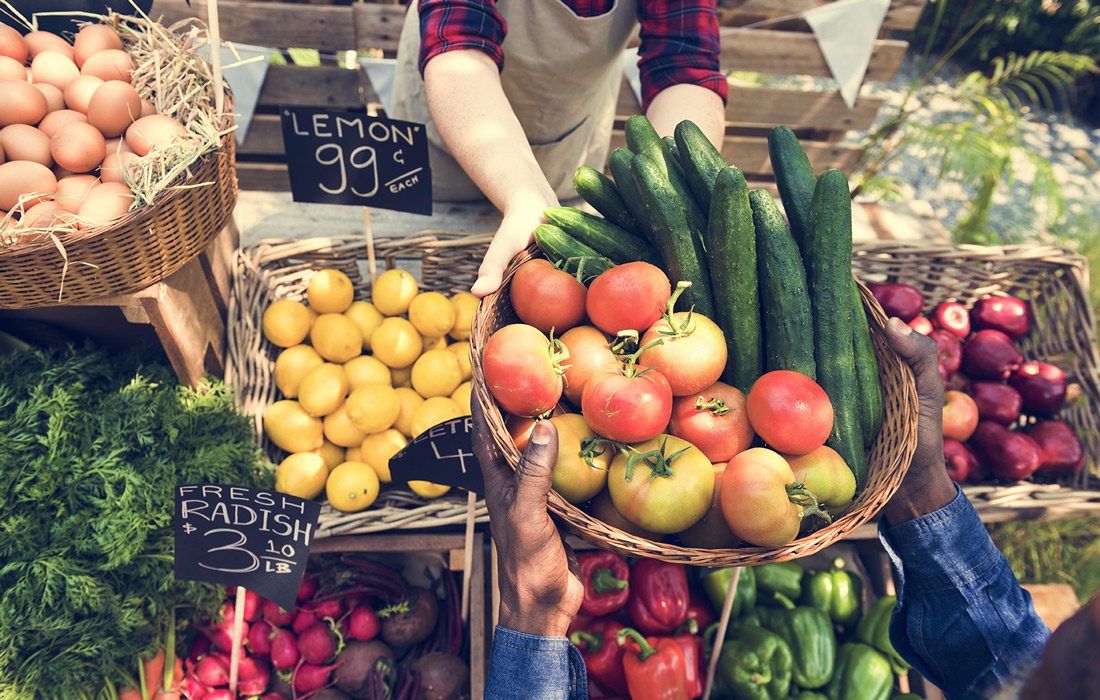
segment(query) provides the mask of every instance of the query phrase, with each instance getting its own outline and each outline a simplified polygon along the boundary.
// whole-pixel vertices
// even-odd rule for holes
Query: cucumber
[[[814,174],[809,159],[793,131],[785,126],[777,126],[770,133],[768,139],[770,156],[776,181],[792,232],[801,250],[805,256],[809,226],[811,204],[817,179]]]
[[[840,454],[854,474],[858,490],[866,483],[866,461],[858,401],[859,394],[854,346],[851,261],[852,243],[851,203],[847,177],[841,172],[832,168],[819,178],[812,200],[806,251],[807,267],[814,319],[814,343],[819,383],[831,400],[834,412],[834,425],[827,444]]]
[[[623,200],[629,212],[633,215],[639,226],[637,231],[652,242],[652,238],[648,221],[645,215],[645,208],[632,173],[631,166],[635,154],[628,149],[620,147],[615,149],[610,155],[608,164]]]
[[[869,448],[873,442],[882,424],[884,411],[879,374],[879,367],[869,330],[869,322],[854,277],[851,284],[852,290],[853,328],[855,363],[858,391],[858,405],[861,428],[865,446]]]
[[[805,270],[799,252],[781,212],[768,191],[759,189],[750,191],[749,196],[755,229],[764,347],[765,367],[767,371],[782,370],[796,371],[816,380],[817,373],[814,352],[814,327]]]
[[[665,141],[661,139],[647,118],[641,115],[636,115],[627,119],[625,126],[625,135],[628,146],[636,155],[645,155],[652,159],[678,195],[683,199],[689,224],[697,237],[702,241],[706,226],[706,214],[695,199],[687,182],[683,170]]]
[[[539,248],[554,265],[572,274],[576,274],[583,282],[595,277],[614,266],[612,262],[588,246],[575,240],[559,227],[549,224],[539,224],[534,231],[534,239]]]
[[[681,154],[677,143],[673,137],[664,136],[662,140],[666,148],[683,170],[683,162],[681,159]]]
[[[581,166],[574,174],[573,183],[578,194],[609,221],[632,233],[639,231],[639,223],[627,206],[616,184],[602,173],[588,166]]]
[[[660,264],[660,257],[655,249],[648,242],[605,220],[570,207],[553,207],[544,211],[544,216],[548,223],[557,226],[572,238],[596,251],[598,255],[609,258],[612,262],[619,263],[641,261]]]
[[[675,130],[675,141],[679,149],[680,159],[689,185],[700,206],[710,207],[712,193],[718,173],[727,166],[721,154],[697,126],[688,119],[679,123]]]
[[[752,212],[745,177],[739,169],[727,166],[717,174],[710,202],[708,233],[709,265],[714,296],[715,319],[726,338],[728,358],[723,380],[746,393],[763,372],[763,354],[758,286],[756,245]]]
[[[652,231],[653,241],[660,253],[671,282],[674,286],[681,281],[689,281],[692,285],[681,295],[688,307],[710,319],[714,318],[710,280],[700,239],[695,234],[690,227],[684,202],[662,173],[660,167],[653,159],[643,155],[636,155],[632,163],[632,170],[644,203]]]

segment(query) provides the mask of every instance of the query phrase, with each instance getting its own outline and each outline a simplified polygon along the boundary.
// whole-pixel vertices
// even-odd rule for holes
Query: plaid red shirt
[[[720,45],[715,0],[638,0],[638,16],[640,27],[639,65],[644,110],[660,91],[675,84],[695,84],[714,90],[725,102],[729,85],[719,66]],[[506,23],[495,8],[494,0],[422,0],[419,4],[422,43],[419,59],[420,71],[433,56],[455,49],[477,49],[486,53],[502,68],[504,61],[501,45],[507,31]],[[597,16],[611,10],[615,0],[533,0],[538,2],[562,1],[580,17]]]

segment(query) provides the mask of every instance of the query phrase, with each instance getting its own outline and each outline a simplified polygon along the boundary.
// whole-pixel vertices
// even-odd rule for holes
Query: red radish
[[[1051,415],[1058,411],[1065,402],[1067,388],[1065,374],[1059,367],[1048,363],[1038,362],[1026,362],[1018,367],[1009,379],[1009,383],[1019,391],[1022,398],[1024,411],[1032,414]]]
[[[1027,429],[1027,434],[1036,441],[1040,448],[1042,459],[1038,472],[1052,475],[1078,472],[1084,464],[1085,458],[1084,451],[1074,428],[1064,421],[1052,420],[1037,423]]]
[[[259,594],[246,588],[244,599],[243,609],[244,613],[243,617],[246,622],[253,622],[259,619],[262,613],[262,608],[264,600]]]
[[[197,635],[192,643],[188,653],[187,659],[189,663],[197,662],[200,658],[208,653],[212,646],[210,639],[204,635]]]
[[[923,294],[913,286],[904,284],[872,283],[867,287],[879,302],[888,316],[896,316],[908,323],[921,314],[924,304]]]
[[[258,695],[266,691],[270,680],[270,672],[266,665],[252,657],[245,657],[240,660],[238,674],[238,691],[240,695],[249,696]]]
[[[201,659],[196,666],[196,676],[203,685],[210,687],[215,687],[227,685],[229,681],[229,664],[221,655],[215,654],[209,654]]]
[[[301,582],[297,596],[297,602],[304,602],[312,599],[316,594],[318,587],[317,581],[312,575],[306,574]]]
[[[295,692],[300,693],[310,693],[322,689],[330,683],[330,675],[340,664],[333,664],[325,666],[310,664],[303,664],[297,667],[292,677],[292,685]]]
[[[362,641],[368,641],[374,639],[379,634],[381,627],[377,616],[371,608],[361,605],[353,608],[344,623],[345,635],[351,639]]]
[[[203,700],[236,700],[235,696],[226,689],[216,689],[204,696]]]
[[[202,684],[195,676],[189,675],[183,681],[181,688],[182,695],[189,700],[203,700],[208,696],[210,689]]]
[[[327,617],[336,618],[340,617],[344,612],[343,601],[340,599],[333,599],[314,604],[310,609],[313,614],[319,619]]]
[[[978,405],[980,420],[985,421],[991,421],[1008,426],[1017,420],[1022,409],[1023,401],[1019,392],[1011,386],[997,382],[978,381],[970,384],[967,391]]]
[[[945,302],[938,305],[932,313],[932,323],[935,328],[951,332],[959,338],[964,339],[970,334],[971,326],[969,311],[962,305],[956,302]]]
[[[616,335],[625,330],[633,330],[642,333],[656,322],[664,312],[672,291],[670,280],[659,267],[643,262],[632,262],[613,267],[600,275],[590,284],[586,298],[586,311],[593,324],[610,335]]]
[[[303,610],[298,611],[291,627],[296,634],[300,634],[307,629],[317,623],[318,617],[311,611]]]
[[[1007,379],[1010,374],[1019,364],[1022,359],[1011,338],[1000,331],[987,329],[978,331],[965,344],[963,352],[962,371],[974,379]]]
[[[1035,440],[1021,432],[1012,431],[996,423],[984,422],[979,424],[972,441],[985,467],[997,478],[1009,481],[1023,480],[1031,476],[1040,466],[1042,457],[1039,445]]]
[[[248,639],[248,649],[253,655],[269,656],[271,651],[271,639],[274,631],[272,625],[265,620],[261,620],[254,623],[250,629]]]
[[[328,622],[319,622],[304,630],[299,636],[297,642],[298,650],[306,663],[318,665],[328,662],[339,652],[343,645],[343,640],[335,629],[335,625]]]
[[[300,656],[296,642],[296,636],[288,630],[277,628],[271,640],[271,648],[270,655],[272,666],[279,671],[289,671],[299,662]]]
[[[290,611],[285,611],[272,601],[265,601],[263,604],[263,618],[269,622],[274,626],[281,627],[286,627],[291,625],[295,618],[296,613],[294,610]]]
[[[927,318],[923,316],[918,316],[908,323],[909,327],[917,332],[927,336],[935,329],[931,321]]]
[[[1026,302],[1016,297],[1006,296],[983,299],[975,303],[970,313],[971,323],[975,330],[992,329],[1000,331],[1015,339],[1022,337],[1030,330],[1030,312]]]
[[[957,483],[963,483],[977,471],[977,458],[966,445],[956,440],[945,438],[943,442],[944,446],[945,465],[950,478]]]
[[[929,336],[936,342],[938,359],[939,363],[949,375],[959,370],[962,362],[963,349],[958,337],[951,332],[942,329],[933,331]]]

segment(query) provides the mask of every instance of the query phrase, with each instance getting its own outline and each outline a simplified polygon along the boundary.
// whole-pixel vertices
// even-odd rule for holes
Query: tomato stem
[[[664,316],[667,328],[659,331],[660,335],[676,338],[687,336],[694,332],[693,306],[687,313],[681,325],[676,323],[674,309],[676,302],[685,290],[691,287],[691,281],[679,281],[668,302]]]
[[[705,410],[710,412],[716,416],[720,416],[725,415],[731,411],[730,407],[720,398],[712,397],[709,401],[705,401],[701,395],[695,403],[695,409],[701,411]]]
[[[805,488],[804,482],[793,482],[786,485],[786,490],[790,501],[802,508],[800,516],[803,519],[809,516],[816,516],[824,520],[827,524],[832,522],[832,517],[826,510],[821,507],[818,500],[811,491]]]
[[[634,352],[627,354],[621,354],[619,359],[622,364],[622,376],[630,378],[642,376],[653,368],[638,368],[637,363],[642,353],[646,350],[664,343],[663,339],[658,339],[637,348]],[[631,330],[625,330],[618,333],[618,337],[622,339],[622,345],[619,352],[625,352],[625,345],[632,339],[637,342],[638,335],[637,331]]]
[[[625,481],[631,481],[635,465],[642,461],[650,468],[650,478],[660,477],[667,478],[673,475],[671,467],[674,460],[691,448],[690,445],[670,455],[666,455],[667,441],[667,436],[658,449],[642,452],[630,446],[623,446],[623,451],[628,454],[626,471],[624,475]]]
[[[564,345],[560,339],[554,337],[554,332],[552,328],[549,337],[548,351],[554,371],[561,377],[570,366],[562,363],[570,357],[568,347]]]
[[[586,464],[591,468],[607,471],[606,467],[598,467],[594,462],[595,459],[605,454],[609,446],[617,450],[624,448],[623,444],[595,435],[585,437],[580,444],[579,455]]]

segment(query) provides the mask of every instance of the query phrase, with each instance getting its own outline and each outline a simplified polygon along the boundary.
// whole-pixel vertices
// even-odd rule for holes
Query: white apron
[[[597,17],[579,17],[560,0],[497,0],[496,7],[507,23],[507,34],[502,46],[505,59],[500,81],[545,176],[560,199],[576,198],[572,183],[573,172],[583,164],[602,170],[606,160],[622,76],[621,55],[637,23],[636,0],[617,0],[610,11]],[[417,1],[411,1],[399,42],[394,85],[393,118],[427,124],[434,199],[438,201],[467,201],[485,198],[446,148],[431,118],[419,69],[420,27]]]

